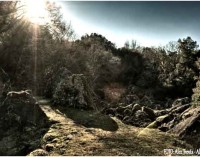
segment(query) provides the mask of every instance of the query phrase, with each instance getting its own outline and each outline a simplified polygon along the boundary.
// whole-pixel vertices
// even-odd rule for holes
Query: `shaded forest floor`
[[[52,124],[48,131],[42,139],[41,144],[42,148],[48,151],[49,155],[65,155],[69,156],[74,155],[105,155],[109,156],[132,155],[134,156],[139,155],[164,155],[164,149],[170,148],[175,149],[189,149],[192,147],[174,136],[166,133],[161,132],[155,129],[149,129],[139,128],[131,126],[124,124],[116,118],[103,115],[97,112],[91,111],[86,111],[74,109],[62,108],[56,108],[51,106],[48,101],[44,100],[40,100],[39,102],[42,109],[51,120]]]

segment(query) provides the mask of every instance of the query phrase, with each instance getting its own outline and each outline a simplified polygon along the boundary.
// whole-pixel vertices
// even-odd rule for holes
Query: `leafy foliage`
[[[116,82],[124,86],[129,91],[133,87],[137,87],[144,91],[148,91],[150,94],[145,93],[154,99],[161,98],[174,98],[182,96],[191,96],[194,87],[199,74],[199,58],[200,52],[196,41],[193,41],[191,37],[180,39],[176,42],[170,42],[164,47],[143,47],[138,44],[136,40],[127,41],[124,47],[118,48],[103,36],[97,33],[87,34],[75,40],[75,34],[70,24],[64,21],[60,8],[54,3],[47,3],[50,20],[46,25],[41,25],[35,26],[23,18],[23,15],[15,13],[21,9],[16,2],[0,2],[0,56],[0,67],[8,76],[10,81],[14,88],[26,89],[24,88],[37,89],[37,94],[46,96],[52,98],[60,83],[66,78],[74,74],[84,74],[88,79],[97,95],[102,98],[100,94],[104,87]],[[37,28],[37,32],[33,31]]]

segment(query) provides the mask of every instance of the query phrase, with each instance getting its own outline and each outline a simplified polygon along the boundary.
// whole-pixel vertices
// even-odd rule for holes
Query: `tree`
[[[73,29],[72,28],[71,23],[68,23],[63,20],[63,15],[61,13],[61,7],[57,6],[55,2],[51,3],[52,2],[47,2],[47,8],[49,15],[50,20],[49,21],[46,26],[49,30],[51,34],[52,34],[54,38],[61,42],[67,40],[73,39],[75,38],[75,34]]]
[[[11,81],[15,80],[18,78],[15,74],[19,73],[19,71],[18,71],[20,68],[25,69],[21,64],[23,61],[23,65],[26,65],[25,61],[29,62],[29,60],[23,59],[21,58],[26,58],[26,56],[31,53],[28,53],[27,51],[30,40],[29,41],[30,38],[29,23],[24,20],[22,15],[18,13],[21,8],[21,5],[18,5],[18,2],[0,2],[0,54],[0,67],[11,77],[12,75]]]
[[[200,78],[198,78],[198,80],[196,84],[196,86],[193,90],[192,100],[192,104],[195,106],[200,106]]]
[[[182,39],[184,40],[179,39],[178,42],[178,48],[180,51],[180,64],[183,66],[181,67],[190,68],[197,73],[198,73],[198,69],[195,64],[195,63],[197,60],[197,56],[199,52],[197,49],[199,46],[196,41],[192,40],[191,36],[186,38]]]
[[[130,45],[129,41],[126,41],[124,45],[125,48],[128,49],[130,48]]]
[[[14,23],[16,22],[16,18],[15,18],[14,14],[16,11],[17,6],[17,2],[13,2],[1,1],[0,4],[0,35],[5,32],[9,30],[9,29],[13,27]]]
[[[166,43],[165,50],[169,53],[177,53],[178,49],[178,42],[176,41],[170,41],[167,45]]]

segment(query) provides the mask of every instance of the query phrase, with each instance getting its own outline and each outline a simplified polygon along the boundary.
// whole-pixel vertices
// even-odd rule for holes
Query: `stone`
[[[52,143],[56,143],[60,140],[57,138],[56,138],[52,140]]]
[[[0,155],[25,155],[29,152],[26,151],[31,151],[39,146],[41,136],[45,133],[41,133],[41,129],[47,129],[49,126],[48,118],[46,115],[39,106],[37,102],[33,96],[27,91],[21,91],[17,92],[15,91],[11,91],[13,92],[8,92],[7,96],[3,102],[0,106]]]
[[[52,139],[55,139],[58,135],[55,133],[46,133],[43,138],[44,143],[45,142],[50,142],[54,140]]]
[[[153,120],[157,117],[156,116],[153,110],[150,108],[144,106],[142,107],[142,111],[143,111],[148,115],[151,120]]]
[[[172,113],[181,113],[187,109],[192,105],[190,104],[183,104],[185,105],[175,106],[170,109],[171,114]]]
[[[165,115],[169,113],[169,111],[165,110],[154,110],[154,112],[156,116],[157,117]]]
[[[26,156],[48,156],[49,155],[48,152],[42,149],[37,149],[33,151]]]
[[[124,107],[127,109],[132,109],[134,105],[132,104],[130,104]]]
[[[191,108],[185,112],[181,115],[179,123],[176,125],[168,132],[173,133],[179,136],[180,136],[184,137],[183,136],[188,134],[191,130],[189,129],[193,127],[194,130],[195,126],[194,128],[195,121],[196,123],[199,119],[200,121],[200,107],[195,107],[197,108]]]
[[[167,114],[166,115],[160,116],[156,118],[156,121],[160,123],[165,123],[169,121],[170,120],[170,116],[172,115]]]
[[[68,136],[67,134],[66,140],[72,140],[73,136],[74,135],[69,134]]]
[[[12,92],[8,92],[6,99],[4,101],[0,111],[1,115],[9,116],[13,116],[17,122],[22,124],[23,125],[29,125],[27,124],[34,125],[44,125],[42,126],[47,125],[47,123],[48,119],[46,115],[39,106],[36,100],[31,94],[26,91],[21,91],[17,92],[13,91]]]
[[[172,107],[177,106],[178,106],[190,103],[190,99],[187,97],[183,97],[185,98],[180,98],[175,100],[172,105]]]
[[[151,123],[145,128],[157,128],[158,127],[158,123],[159,122],[155,121]]]
[[[142,107],[138,104],[135,104],[132,109],[132,111],[136,111],[141,110]]]
[[[53,150],[54,149],[54,145],[52,144],[46,144],[45,147],[46,151],[48,151],[48,152]]]
[[[141,127],[145,127],[149,125],[152,121],[153,120],[149,119],[148,115],[143,111],[141,110],[140,110],[136,111],[136,113],[132,116],[131,120],[131,124],[135,126]]]
[[[129,117],[132,113],[132,110],[128,108],[124,110],[124,115],[128,115]]]

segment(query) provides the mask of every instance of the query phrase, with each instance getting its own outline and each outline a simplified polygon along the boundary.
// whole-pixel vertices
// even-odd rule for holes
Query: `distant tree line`
[[[144,89],[152,89],[152,94],[157,98],[161,99],[165,97],[172,97],[191,96],[197,80],[199,76],[199,59],[200,51],[197,42],[190,37],[180,39],[176,42],[171,42],[165,47],[142,47],[134,40],[125,43],[124,47],[120,48],[116,48],[115,44],[108,40],[103,36],[97,33],[87,34],[81,37],[81,39],[76,39],[74,31],[69,23],[64,22],[60,9],[56,4],[51,5],[48,9],[50,20],[46,25],[37,25],[37,37],[33,37],[34,26],[21,15],[15,16],[19,8],[16,2],[1,2],[0,3],[0,67],[6,74],[9,78],[12,89],[33,89],[37,85],[37,95],[45,95],[51,98],[56,84],[55,82],[59,80],[63,69],[67,69],[69,73],[76,74],[83,74],[88,77],[94,90],[97,95],[102,87],[112,82],[118,82],[127,87],[133,86],[137,86]],[[38,49],[33,49],[35,45]]]

